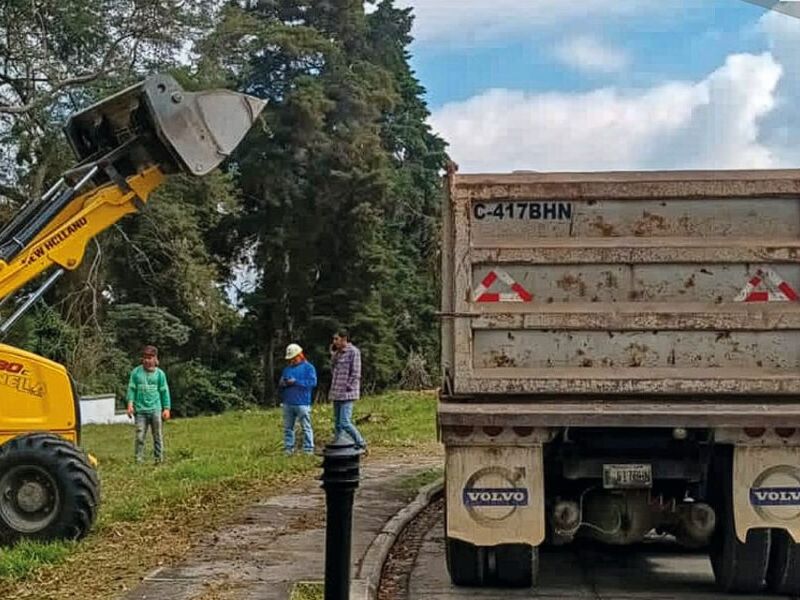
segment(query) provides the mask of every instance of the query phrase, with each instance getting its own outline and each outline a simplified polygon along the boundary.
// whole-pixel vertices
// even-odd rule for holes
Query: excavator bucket
[[[184,172],[199,176],[207,174],[229,156],[252,126],[265,105],[264,101],[251,96],[226,90],[187,92],[170,75],[159,74],[150,77],[71,116],[63,129],[81,164],[96,162],[113,164],[124,177],[157,164],[165,173]]]

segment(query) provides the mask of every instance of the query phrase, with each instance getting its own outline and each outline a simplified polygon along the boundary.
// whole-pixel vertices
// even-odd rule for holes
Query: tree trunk
[[[268,337],[268,341],[265,345],[262,361],[263,369],[263,391],[262,404],[265,406],[277,406],[279,403],[275,392],[274,371],[274,362],[275,336],[273,331]]]

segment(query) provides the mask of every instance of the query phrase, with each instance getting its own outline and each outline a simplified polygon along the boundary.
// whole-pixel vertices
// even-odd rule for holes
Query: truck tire
[[[757,593],[765,588],[770,555],[771,537],[769,530],[750,530],[747,535],[746,543],[740,542],[736,535],[733,506],[732,456],[727,454],[714,464],[715,477],[712,483],[718,493],[715,504],[717,512],[717,527],[711,541],[710,550],[710,557],[717,586],[726,593]]]
[[[476,587],[486,585],[485,553],[482,548],[455,538],[446,537],[445,547],[447,568],[452,582],[455,586]]]
[[[771,551],[770,562],[766,577],[769,590],[776,594],[790,596],[800,596],[800,544],[795,543],[789,534],[783,530],[772,530],[771,536]]]
[[[78,540],[87,534],[95,520],[99,503],[99,480],[85,453],[63,438],[52,434],[36,433],[15,438],[0,447],[0,544],[12,544],[22,538],[46,541],[57,539]]]
[[[538,548],[527,544],[506,544],[490,549],[494,556],[494,583],[502,587],[526,588],[535,585],[538,574]]]

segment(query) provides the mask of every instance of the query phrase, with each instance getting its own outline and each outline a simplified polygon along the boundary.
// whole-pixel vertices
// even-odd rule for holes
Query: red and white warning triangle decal
[[[800,301],[800,297],[793,287],[771,269],[759,269],[736,298],[733,300],[737,302],[796,302]]]
[[[475,290],[473,294],[473,301],[484,303],[509,302],[532,302],[533,296],[525,288],[514,280],[509,274],[499,268],[489,272],[489,273]],[[512,292],[505,293],[489,292],[489,290],[498,279],[511,288]]]

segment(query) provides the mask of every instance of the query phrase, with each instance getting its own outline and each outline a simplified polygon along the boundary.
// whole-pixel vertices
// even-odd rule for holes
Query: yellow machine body
[[[0,231],[0,303],[49,270],[56,270],[0,327],[0,336],[66,271],[77,269],[83,259],[89,241],[127,215],[141,210],[168,174],[183,172],[201,177],[215,168],[235,149],[265,105],[257,98],[224,90],[186,92],[168,75],[155,75],[70,117],[64,130],[80,164],[62,177],[45,196],[27,203]],[[80,433],[80,404],[72,379],[63,365],[21,349],[0,344],[0,544],[12,543],[22,538],[49,540],[59,538],[78,539],[86,535],[95,519],[100,499],[99,482],[94,461],[78,448]]]
[[[4,408],[0,414],[0,445],[27,432],[44,431],[54,433],[74,443],[78,441],[77,428],[79,417],[78,399],[75,395],[69,374],[64,366],[39,356],[11,346],[0,344],[0,394]]]

